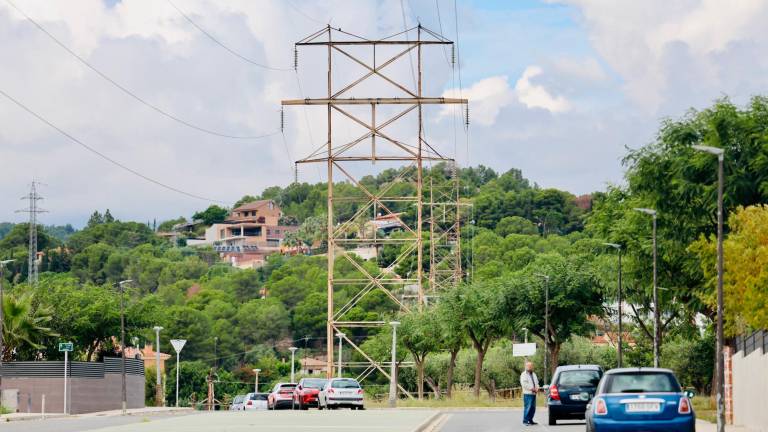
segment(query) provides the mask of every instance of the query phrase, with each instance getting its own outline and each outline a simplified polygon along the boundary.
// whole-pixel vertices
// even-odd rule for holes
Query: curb
[[[444,415],[441,411],[437,411],[418,426],[412,432],[428,432],[434,430],[433,428],[437,425]]]

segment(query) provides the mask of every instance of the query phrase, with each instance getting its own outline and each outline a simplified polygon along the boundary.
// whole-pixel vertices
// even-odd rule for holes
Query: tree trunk
[[[477,359],[475,367],[475,372],[473,393],[475,398],[479,398],[480,394],[481,383],[482,369],[485,354],[485,350],[481,347],[476,346],[477,354]]]
[[[552,347],[550,353],[550,357],[548,367],[549,368],[548,375],[549,380],[551,380],[553,376],[555,368],[556,369],[559,362],[559,355],[561,347],[561,343],[557,342],[556,343],[552,343]]]
[[[451,351],[450,355],[450,359],[447,372],[447,380],[446,397],[451,400],[452,397],[452,392],[454,376],[455,365],[457,356],[458,356],[459,350],[454,350],[456,351]]]
[[[435,382],[431,377],[425,377],[425,382],[429,385],[431,389],[434,394],[434,398],[436,399],[440,399],[441,395],[440,383],[439,382]]]
[[[416,360],[417,374],[417,388],[418,400],[423,400],[424,386],[424,374],[425,362],[423,357],[420,361]]]

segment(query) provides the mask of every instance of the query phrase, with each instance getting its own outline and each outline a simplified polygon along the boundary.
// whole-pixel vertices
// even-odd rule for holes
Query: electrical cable
[[[406,16],[404,4],[404,0],[400,0],[400,4],[403,22],[403,24],[406,41],[409,41],[408,34],[409,29],[408,29]],[[414,68],[413,60],[412,55],[412,51],[409,51],[408,54],[410,65],[411,76],[413,81],[414,88],[418,87],[417,86]]]
[[[279,68],[270,66],[253,60],[241,54],[223,43],[199,25],[193,20],[183,11],[170,0],[166,0],[173,8],[193,26],[215,43],[233,55],[248,63],[266,70],[275,71],[291,71],[293,68]]]
[[[205,197],[191,193],[163,183],[147,176],[115,160],[101,152],[79,140],[43,117],[1,89],[0,94],[28,113],[58,132],[62,135],[94,154],[116,166],[149,182],[168,190],[196,199],[221,204],[226,202]]]
[[[18,7],[10,0],[4,0],[30,22],[59,46],[84,65],[90,69],[102,78],[126,94],[147,107],[164,116],[178,123],[201,132],[220,137],[234,139],[260,139],[270,137],[280,132],[278,131],[260,135],[250,136],[241,136],[223,133],[201,127],[182,119],[152,104],[117,82],[91,64],[59,40],[52,34]]]

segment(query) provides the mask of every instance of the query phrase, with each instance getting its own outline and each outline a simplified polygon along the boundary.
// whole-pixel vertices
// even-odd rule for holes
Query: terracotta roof
[[[257,210],[262,207],[266,205],[270,202],[274,202],[271,200],[259,200],[246,203],[232,210],[234,211],[238,211]]]

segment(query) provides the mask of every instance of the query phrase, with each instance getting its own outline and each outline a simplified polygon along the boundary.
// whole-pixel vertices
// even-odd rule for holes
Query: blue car
[[[673,372],[667,369],[653,368],[623,368],[610,370],[604,374],[591,403],[587,406],[586,417],[587,432],[695,432],[695,415],[691,401],[691,394],[683,392]]]
[[[568,365],[557,367],[548,390],[547,400],[548,410],[548,425],[555,425],[559,419],[584,419],[587,405],[594,395],[603,374],[603,369],[597,365]]]

